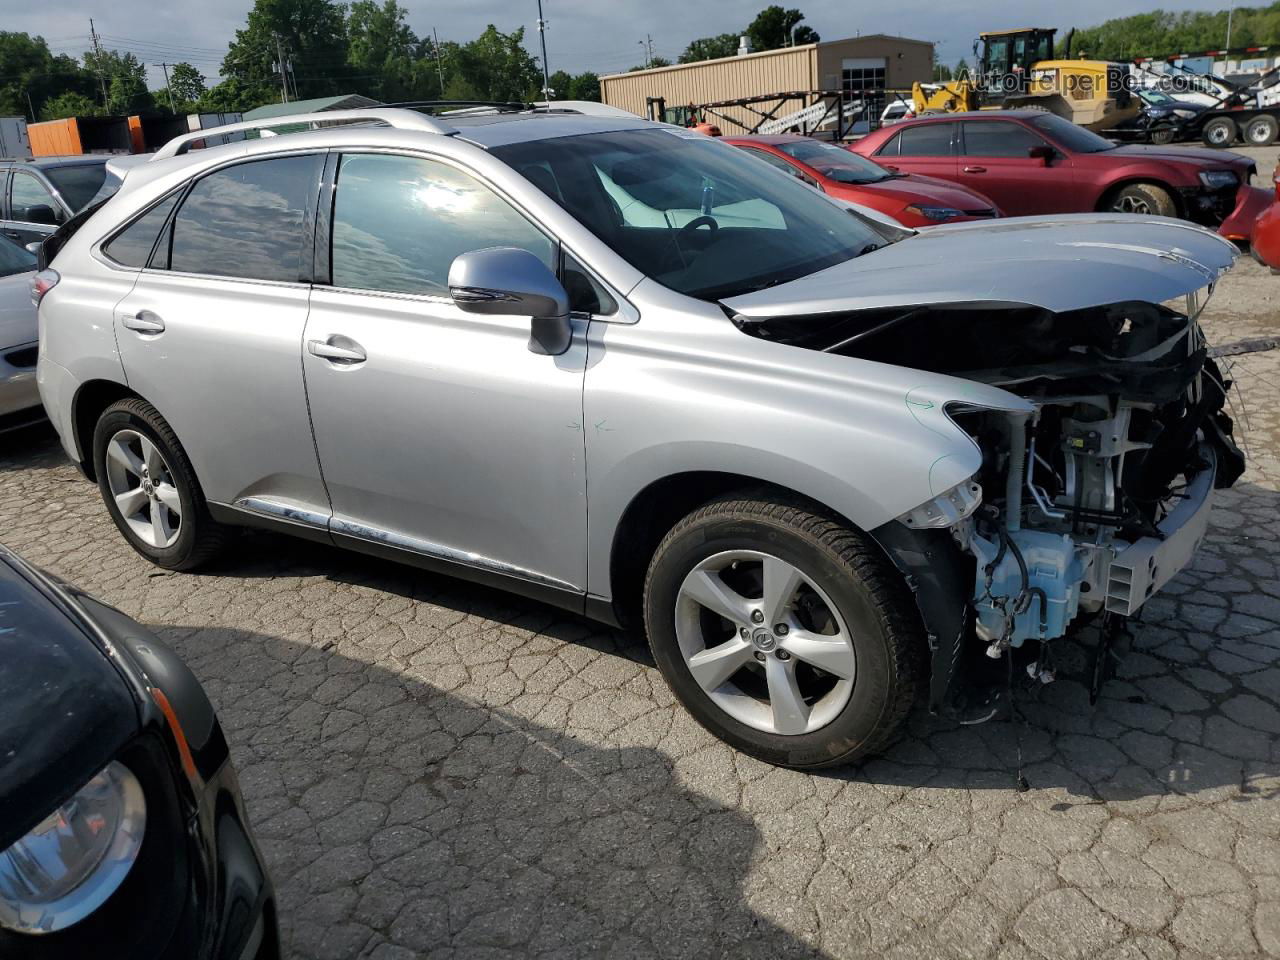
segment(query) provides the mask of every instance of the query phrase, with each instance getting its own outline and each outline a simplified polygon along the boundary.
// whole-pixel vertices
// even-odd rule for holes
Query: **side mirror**
[[[568,295],[561,283],[544,263],[530,252],[515,247],[495,247],[468,252],[455,258],[449,270],[448,283],[453,301],[464,312],[488,315],[526,316],[532,318],[529,348],[532,352],[554,356],[563,354],[570,345],[572,333]]]
[[[47,225],[56,225],[57,221],[57,215],[53,207],[46,204],[37,204],[26,208],[26,214],[24,219],[28,222],[37,223]]]
[[[25,249],[30,253],[34,255],[38,255],[42,246],[42,241],[34,241],[25,245]]]
[[[1042,159],[1043,165],[1048,166],[1056,154],[1054,150],[1051,146],[1041,144],[1029,147],[1028,150],[1028,156],[1033,159]]]

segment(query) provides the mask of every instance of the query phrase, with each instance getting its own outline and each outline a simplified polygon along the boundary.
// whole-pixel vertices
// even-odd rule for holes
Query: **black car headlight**
[[[1239,179],[1234,171],[1205,171],[1198,174],[1200,181],[1207,189],[1214,190],[1224,189],[1239,184]]]
[[[113,760],[70,798],[11,846],[0,852],[0,927],[24,933],[39,934],[61,930],[83,919],[97,909],[119,888],[136,860],[144,836],[146,821],[146,803],[140,782],[124,764]]]

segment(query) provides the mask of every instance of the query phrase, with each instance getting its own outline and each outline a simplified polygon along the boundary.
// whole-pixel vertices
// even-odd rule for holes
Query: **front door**
[[[156,205],[151,233],[143,230],[152,213],[135,221],[139,237],[127,230],[104,245],[104,255],[124,266],[149,262],[129,294],[115,306],[116,338],[129,386],[157,407],[183,444],[208,499],[324,526],[329,513],[308,419],[300,353],[307,311],[311,262],[311,224],[323,161],[322,155],[291,155],[236,164],[205,175],[192,186],[152,251],[152,239],[166,216],[165,201]]]
[[[337,537],[412,552],[429,560],[458,562],[490,574],[507,574],[536,587],[578,592],[584,590],[586,515],[582,394],[586,356],[584,321],[578,321],[569,351],[555,358],[530,352],[528,318],[464,314],[451,301],[446,278],[453,259],[463,252],[493,246],[520,246],[554,266],[557,245],[497,193],[456,167],[439,160],[381,154],[348,154],[338,163],[331,215],[330,284],[314,287],[303,343],[303,364],[317,448],[333,509],[332,530]]]
[[[66,217],[63,207],[40,179],[28,172],[13,170],[11,179],[7,219],[0,225],[0,229],[7,238],[24,246],[33,242],[42,241],[54,232]]]
[[[1006,216],[1017,216],[1077,212],[1069,158],[1055,150],[1051,158],[1031,157],[1028,151],[1034,147],[1052,149],[1046,141],[1029,128],[1011,121],[982,119],[963,122],[959,162],[960,183],[991,198]]]

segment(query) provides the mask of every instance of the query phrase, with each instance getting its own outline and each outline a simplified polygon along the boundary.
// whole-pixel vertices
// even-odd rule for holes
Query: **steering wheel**
[[[704,226],[709,226],[713,235],[719,230],[719,224],[713,217],[705,215],[701,215],[690,221],[679,230],[679,237],[682,238]]]

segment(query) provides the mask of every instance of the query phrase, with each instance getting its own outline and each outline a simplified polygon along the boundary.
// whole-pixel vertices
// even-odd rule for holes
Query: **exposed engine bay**
[[[999,411],[952,403],[946,412],[983,452],[979,472],[875,532],[913,586],[934,651],[931,706],[937,710],[963,655],[978,648],[994,659],[1030,642],[1046,644],[1095,614],[1129,618],[1191,559],[1207,528],[1213,488],[1231,486],[1244,470],[1244,458],[1233,439],[1233,422],[1224,410],[1230,386],[1210,357],[1198,320],[1211,288],[1203,288],[1174,307],[1134,301],[1059,313],[1023,304],[966,303],[861,311],[819,318],[735,319],[745,333],[808,348],[950,375],[1001,388],[1032,403],[1032,413]]]

